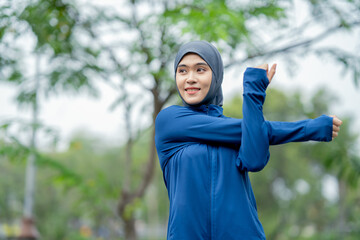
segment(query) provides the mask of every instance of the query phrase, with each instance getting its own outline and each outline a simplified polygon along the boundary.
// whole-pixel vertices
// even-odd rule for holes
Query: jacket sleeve
[[[290,142],[317,141],[321,141],[328,142],[332,140],[333,118],[326,115],[323,115],[319,117],[314,119],[309,119],[293,122],[288,122],[268,121],[266,122],[268,126],[269,133],[269,137],[270,145],[284,144]]]
[[[265,91],[269,83],[269,81],[266,75],[266,71],[262,69],[252,68],[247,68],[244,75],[243,109],[242,134],[241,140],[241,144],[236,162],[237,167],[242,171],[259,171],[264,168],[268,161],[270,156],[269,149],[268,125],[265,121],[263,115],[262,107],[266,96]]]
[[[179,142],[215,143],[234,144],[240,144],[242,132],[241,126],[242,120],[238,119],[222,117],[216,117],[193,111],[184,107],[172,106],[165,109],[160,112],[157,117],[155,123],[156,132],[160,140],[164,141]]]

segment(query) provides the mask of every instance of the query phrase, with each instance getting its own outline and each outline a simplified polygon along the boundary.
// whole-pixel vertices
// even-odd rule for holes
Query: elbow
[[[258,172],[262,170],[266,166],[268,162],[270,157],[270,153],[268,151],[267,154],[263,156],[258,156],[250,158],[248,158],[245,162],[244,159],[246,159],[240,156],[236,159],[236,166],[242,171],[254,172]]]
[[[267,162],[265,163],[253,164],[253,165],[249,167],[248,171],[253,172],[258,172],[264,169],[267,164]]]
[[[268,157],[265,161],[261,161],[256,163],[256,162],[252,164],[249,164],[248,168],[247,166],[247,171],[252,172],[258,172],[264,169],[268,162]]]

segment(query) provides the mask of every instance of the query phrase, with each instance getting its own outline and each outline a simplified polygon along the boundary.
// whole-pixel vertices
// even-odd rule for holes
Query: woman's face
[[[209,65],[198,55],[193,53],[189,53],[184,56],[178,65],[176,73],[176,83],[180,94],[183,99],[187,104],[192,105],[199,104],[206,96],[210,88],[211,83],[212,79],[212,71]]]

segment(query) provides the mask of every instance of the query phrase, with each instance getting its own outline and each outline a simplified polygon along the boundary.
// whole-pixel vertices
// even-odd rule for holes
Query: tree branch
[[[225,68],[229,68],[235,65],[244,63],[247,60],[265,56],[274,55],[281,53],[288,52],[294,49],[301,47],[310,45],[320,41],[333,34],[337,31],[344,28],[344,24],[339,24],[339,25],[329,28],[316,36],[310,39],[305,40],[294,44],[287,45],[287,46],[276,49],[266,52],[260,52],[252,55],[248,55],[248,56],[242,59],[233,61],[232,62],[225,65]],[[351,23],[350,23],[346,26],[355,26],[359,27],[360,21],[356,21]]]

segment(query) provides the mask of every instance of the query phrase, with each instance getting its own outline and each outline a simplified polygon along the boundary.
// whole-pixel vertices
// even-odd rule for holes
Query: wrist
[[[306,126],[306,136],[310,139],[308,140],[321,141],[325,141],[327,142],[332,140],[332,118],[326,115],[322,115],[319,117],[311,120]]]
[[[266,89],[269,84],[269,79],[268,79],[266,70],[260,68],[248,67],[245,72],[244,75],[243,86],[244,84],[244,93],[248,92],[248,91],[252,92],[254,91],[261,92],[265,92]]]

